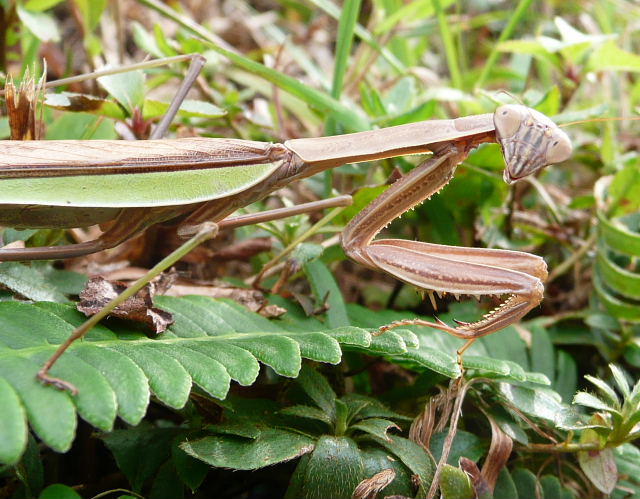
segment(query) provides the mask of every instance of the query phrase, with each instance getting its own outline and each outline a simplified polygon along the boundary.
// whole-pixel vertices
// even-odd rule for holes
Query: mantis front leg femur
[[[545,262],[541,257],[516,251],[457,247],[393,239],[373,240],[380,230],[393,220],[440,190],[452,177],[456,167],[465,159],[470,149],[478,145],[473,141],[460,140],[447,144],[436,144],[433,148],[434,155],[395,183],[351,221],[343,233],[343,247],[348,256],[359,263],[373,269],[385,271],[394,277],[419,288],[440,293],[446,292],[456,296],[509,295],[506,300],[479,320],[472,323],[458,323],[457,327],[450,326],[441,321],[433,322],[418,320],[399,321],[380,329],[384,330],[402,325],[424,325],[436,328],[468,341],[460,351],[460,355],[476,338],[495,332],[519,320],[542,300],[547,271]],[[496,111],[494,118],[496,139],[501,145],[506,165],[504,180],[511,183],[551,163],[564,160],[570,155],[571,147],[568,137],[545,116],[520,106],[503,106]]]

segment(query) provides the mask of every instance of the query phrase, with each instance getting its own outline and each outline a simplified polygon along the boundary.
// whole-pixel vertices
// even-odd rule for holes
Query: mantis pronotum
[[[477,322],[449,326],[443,323],[419,322],[468,340],[461,353],[473,339],[496,331],[520,319],[542,300],[546,266],[541,257],[514,251],[454,247],[404,240],[373,240],[379,231],[395,218],[440,190],[472,149],[485,142],[499,142],[505,161],[504,179],[508,184],[568,158],[572,150],[568,137],[550,119],[536,111],[519,105],[502,105],[493,113],[448,120],[427,121],[332,137],[294,139],[278,144],[229,139],[193,138],[131,142],[119,141],[0,141],[0,224],[27,227],[77,227],[114,220],[114,224],[95,241],[64,246],[0,250],[0,260],[57,259],[83,255],[114,247],[156,223],[183,216],[177,231],[189,236],[206,222],[221,222],[238,209],[256,201],[291,182],[343,164],[431,151],[433,155],[391,186],[348,224],[341,237],[346,254],[357,262],[423,289],[469,295],[510,294],[504,303]],[[38,375],[43,381],[69,387],[47,375],[47,370],[72,341],[63,344]],[[82,335],[85,331],[73,335],[72,340]]]

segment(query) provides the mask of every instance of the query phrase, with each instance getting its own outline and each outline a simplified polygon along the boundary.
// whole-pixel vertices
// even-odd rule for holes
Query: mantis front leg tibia
[[[510,295],[503,303],[476,322],[468,323],[459,322],[456,328],[439,321],[409,320],[399,321],[380,328],[380,333],[397,326],[422,325],[439,329],[467,341],[457,354],[460,366],[462,353],[478,338],[499,330],[519,320],[542,300],[547,271],[544,259],[526,253],[504,250],[463,248],[392,239],[373,241],[376,235],[393,220],[440,190],[451,178],[457,165],[465,159],[472,144],[461,140],[448,144],[441,144],[433,148],[434,155],[395,183],[351,221],[343,233],[343,246],[346,254],[354,260],[372,269],[385,271],[397,279],[431,292],[476,296],[487,295]],[[565,157],[570,149],[567,138],[551,124],[534,122],[532,115],[522,120],[504,123],[496,122],[497,133],[502,128],[503,136],[498,138],[501,142],[506,163],[505,178],[508,182],[522,177],[537,166],[551,162],[559,145]]]

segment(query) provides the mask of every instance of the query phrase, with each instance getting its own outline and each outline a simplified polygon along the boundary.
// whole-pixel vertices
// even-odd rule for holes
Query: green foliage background
[[[202,53],[208,60],[197,87],[179,113],[171,133],[279,142],[295,137],[329,135],[493,111],[501,103],[519,101],[550,116],[565,127],[575,146],[572,159],[544,170],[536,179],[509,187],[502,182],[500,148],[491,144],[472,152],[443,192],[389,226],[394,237],[457,245],[518,249],[544,256],[550,270],[544,303],[522,322],[476,342],[463,359],[468,390],[440,487],[443,497],[560,497],[640,496],[640,452],[635,444],[640,418],[640,306],[640,172],[634,115],[640,100],[639,7],[635,2],[619,0],[514,2],[424,0],[212,2],[1,0],[0,69],[19,80],[27,68],[39,75],[44,57],[52,79],[101,67],[189,53]],[[335,236],[350,218],[378,194],[389,177],[416,164],[418,158],[406,157],[338,168],[291,186],[282,196],[297,200],[352,193],[355,202],[288,257],[290,276],[269,302],[287,310],[281,318],[269,320],[231,301],[198,296],[157,298],[156,304],[174,313],[177,323],[155,339],[130,324],[106,321],[70,350],[52,372],[80,388],[77,397],[39,385],[34,377],[38,367],[84,318],[72,304],[87,278],[49,263],[0,263],[0,472],[2,497],[91,497],[106,491],[150,497],[218,496],[350,497],[358,484],[382,471],[395,477],[378,495],[427,496],[446,436],[446,424],[425,443],[408,430],[460,372],[454,353],[462,342],[437,331],[413,327],[372,335],[378,326],[409,317],[475,320],[492,305],[438,297],[436,310],[409,287],[346,262]],[[66,87],[47,94],[43,116],[46,139],[114,139],[129,134],[140,140],[163,112],[186,67],[185,63],[101,78],[98,86]],[[250,266],[222,268],[227,280],[240,285],[312,224],[308,216],[236,231],[236,240],[270,235],[275,249],[253,258]],[[4,228],[1,242],[40,246],[67,240],[60,230],[24,230]],[[458,468],[462,455],[484,469],[499,461],[499,477],[492,491],[483,490]],[[490,451],[498,429],[515,444],[508,461],[500,461]],[[184,265],[183,270],[211,275],[213,271]],[[607,116],[624,117],[622,121],[588,122]],[[277,273],[262,282],[266,289],[277,283]],[[8,121],[1,119],[0,135],[8,137]]]

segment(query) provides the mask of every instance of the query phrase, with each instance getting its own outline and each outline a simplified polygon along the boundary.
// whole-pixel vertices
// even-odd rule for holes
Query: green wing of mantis
[[[95,141],[91,143],[76,141],[8,141],[3,143],[0,157],[12,157],[11,164],[0,165],[0,204],[43,205],[77,207],[147,207],[190,204],[228,196],[246,190],[271,175],[284,159],[273,153],[269,144],[257,142],[199,138],[164,141]],[[123,159],[123,147],[132,155],[129,159]]]

